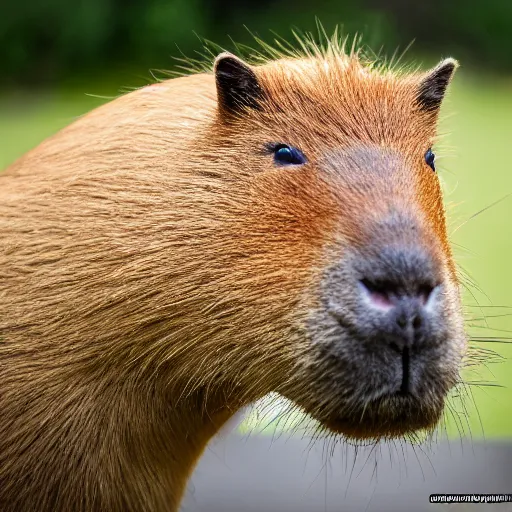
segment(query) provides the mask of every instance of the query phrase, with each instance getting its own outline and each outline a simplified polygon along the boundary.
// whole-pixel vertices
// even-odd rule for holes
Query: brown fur
[[[298,362],[310,350],[301,337],[306,311],[317,300],[311,293],[325,262],[326,249],[342,230],[345,242],[364,244],[363,219],[378,216],[386,207],[386,196],[372,202],[351,186],[334,188],[312,168],[301,172],[274,168],[270,157],[257,152],[267,141],[285,141],[301,147],[313,161],[332,148],[348,148],[362,143],[399,153],[406,169],[388,189],[394,198],[415,209],[423,220],[453,283],[457,281],[447,238],[440,188],[436,174],[427,171],[422,157],[435,138],[436,112],[419,111],[414,98],[423,76],[367,69],[356,57],[333,52],[297,60],[286,58],[253,68],[267,93],[270,108],[227,121],[218,109],[213,75],[204,73],[175,79],[134,91],[88,114],[46,141],[12,165],[0,178],[0,508],[4,511],[72,511],[177,510],[189,474],[209,439],[238,408],[273,391],[301,393],[292,376]]]

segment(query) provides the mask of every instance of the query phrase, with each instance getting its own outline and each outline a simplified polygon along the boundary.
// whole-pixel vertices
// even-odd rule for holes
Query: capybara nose
[[[427,306],[432,296],[434,289],[431,284],[420,284],[415,292],[410,293],[400,289],[390,282],[374,283],[367,279],[362,279],[360,283],[361,291],[368,309],[383,313],[381,318],[383,331],[393,335],[389,342],[390,346],[400,351],[406,346],[411,347],[428,333],[429,314],[427,312]]]
[[[406,347],[413,349],[429,343],[432,327],[438,315],[438,309],[436,305],[439,300],[442,284],[436,264],[432,257],[426,252],[416,248],[384,248],[377,258],[371,258],[365,262],[363,276],[358,282],[364,314],[371,323],[382,341],[399,353]]]

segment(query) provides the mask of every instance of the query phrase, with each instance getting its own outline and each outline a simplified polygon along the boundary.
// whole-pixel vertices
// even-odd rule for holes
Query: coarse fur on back
[[[304,42],[301,56],[271,49],[269,59],[249,65],[230,54],[221,54],[206,71],[146,86],[92,111],[29,152],[0,175],[0,507],[1,511],[152,511],[177,510],[187,479],[207,442],[237,410],[273,391],[286,396],[333,432],[357,439],[391,438],[434,427],[442,413],[445,396],[457,382],[466,345],[456,271],[447,235],[439,180],[424,158],[436,139],[437,111],[457,63],[449,58],[428,73],[373,65],[353,48],[348,54],[336,36],[323,48]],[[391,295],[429,301],[421,336],[409,346],[374,304],[391,302]],[[276,165],[277,150],[283,146],[305,157],[299,165]],[[414,359],[409,380],[404,384],[406,354]],[[382,290],[382,276],[393,280],[393,294]]]

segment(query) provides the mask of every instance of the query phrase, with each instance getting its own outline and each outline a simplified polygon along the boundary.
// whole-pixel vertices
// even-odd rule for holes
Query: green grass
[[[509,269],[512,252],[512,196],[457,228],[474,214],[512,192],[512,80],[470,77],[459,73],[444,109],[444,115],[451,114],[441,122],[441,132],[448,132],[436,149],[439,173],[443,181],[449,210],[449,221],[457,259],[482,291],[472,290],[466,293],[465,302],[474,317],[488,316],[488,328],[483,320],[475,320],[477,326],[469,329],[473,336],[509,336],[512,329],[512,316],[492,316],[512,313],[512,309],[493,306],[512,306],[512,274]],[[103,100],[85,95],[84,92],[112,96],[118,92],[110,86],[95,85],[86,87],[49,94],[24,93],[10,94],[0,97],[0,170],[46,137],[73,121],[76,117],[100,104]],[[486,347],[494,349],[505,358],[504,362],[491,365],[489,369],[481,368],[480,375],[466,373],[467,380],[478,382],[493,382],[505,387],[470,386],[478,411],[470,405],[468,420],[462,415],[458,422],[451,418],[448,422],[448,433],[456,437],[460,428],[476,437],[482,436],[482,427],[486,437],[512,436],[512,343],[481,343]],[[254,415],[245,424],[245,429],[254,427]],[[266,417],[258,424],[263,425],[269,422]],[[454,403],[453,408],[462,412],[462,408]]]
[[[455,82],[447,107],[453,114],[442,123],[441,130],[449,132],[441,148],[447,157],[440,159],[441,175],[445,183],[446,198],[449,208],[450,231],[457,261],[468,273],[482,291],[472,290],[465,294],[465,304],[483,306],[468,308],[474,318],[487,317],[487,321],[479,320],[472,322],[478,326],[468,329],[472,336],[512,337],[512,316],[491,316],[512,314],[512,274],[509,266],[512,253],[512,197],[506,197],[512,190],[512,168],[509,157],[512,138],[512,109],[511,80],[473,79],[463,76]],[[470,408],[469,425],[475,436],[482,435],[481,421],[486,436],[512,436],[512,339],[510,343],[481,343],[480,345],[497,351],[505,358],[504,362],[492,365],[479,376],[467,374],[467,380],[495,382],[504,388],[471,386],[480,418],[474,408]],[[470,217],[500,199],[504,200],[471,219]],[[449,431],[453,434],[456,430],[452,421]]]

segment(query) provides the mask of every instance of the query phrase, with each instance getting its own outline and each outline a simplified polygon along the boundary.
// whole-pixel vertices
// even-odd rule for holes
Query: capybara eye
[[[274,159],[276,164],[283,165],[300,165],[305,163],[306,159],[302,152],[296,148],[283,144],[279,144],[274,147]]]
[[[433,171],[435,171],[435,154],[433,153],[431,148],[429,148],[425,154],[425,159],[426,163],[430,166]]]

